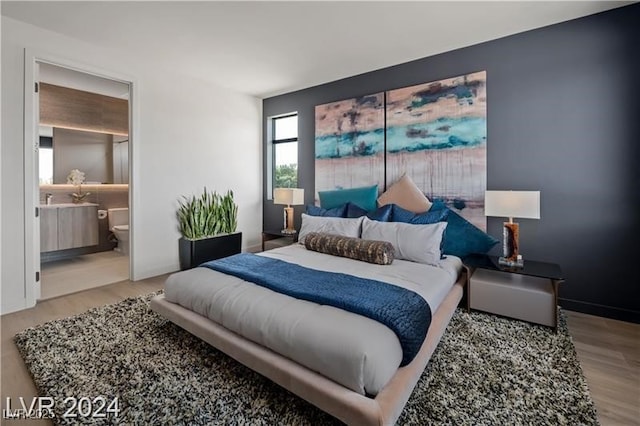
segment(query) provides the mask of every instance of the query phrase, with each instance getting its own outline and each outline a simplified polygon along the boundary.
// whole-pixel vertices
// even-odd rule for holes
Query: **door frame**
[[[34,89],[39,80],[37,63],[44,63],[73,70],[79,72],[124,83],[129,86],[129,186],[128,190],[129,214],[129,280],[135,280],[136,276],[134,259],[135,253],[136,229],[134,215],[137,198],[134,190],[138,181],[138,121],[139,117],[138,106],[138,86],[136,78],[121,73],[103,69],[26,47],[24,59],[24,184],[25,244],[24,296],[26,304],[25,308],[33,307],[40,296],[40,280],[36,280],[36,275],[40,276],[40,234],[39,217],[35,217],[39,204],[39,175],[38,162],[39,140],[39,95]]]

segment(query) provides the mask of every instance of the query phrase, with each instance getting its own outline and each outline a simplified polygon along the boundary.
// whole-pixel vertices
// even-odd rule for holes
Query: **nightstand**
[[[564,280],[560,266],[556,264],[525,259],[523,267],[508,267],[499,264],[497,256],[481,255],[474,254],[463,259],[463,264],[467,273],[467,310],[474,309],[552,327],[557,330],[558,287]]]
[[[279,239],[279,246],[283,246],[292,244],[296,242],[298,234],[296,233],[292,234],[288,234],[284,233],[280,230],[263,230],[262,235],[262,251],[265,251],[265,242]]]

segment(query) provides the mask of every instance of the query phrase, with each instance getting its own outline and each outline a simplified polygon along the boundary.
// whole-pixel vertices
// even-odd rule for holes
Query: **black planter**
[[[181,270],[190,269],[196,267],[205,262],[237,254],[241,252],[242,232],[231,233],[200,240],[188,240],[184,238],[179,238],[179,257]]]

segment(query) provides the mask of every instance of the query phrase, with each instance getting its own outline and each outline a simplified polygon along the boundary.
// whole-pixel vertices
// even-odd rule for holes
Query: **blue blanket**
[[[200,266],[231,275],[292,297],[342,309],[373,319],[385,325],[395,332],[400,342],[403,352],[402,367],[412,361],[422,345],[431,321],[431,309],[427,302],[417,293],[397,286],[374,280],[357,277],[345,274],[315,270],[279,260],[247,253],[243,253],[205,263]]]

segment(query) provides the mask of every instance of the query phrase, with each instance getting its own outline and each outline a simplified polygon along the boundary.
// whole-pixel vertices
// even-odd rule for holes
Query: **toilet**
[[[113,250],[118,251],[124,254],[129,254],[129,208],[113,208],[107,210],[108,214],[108,220],[109,230],[114,234],[118,241],[118,245]]]

